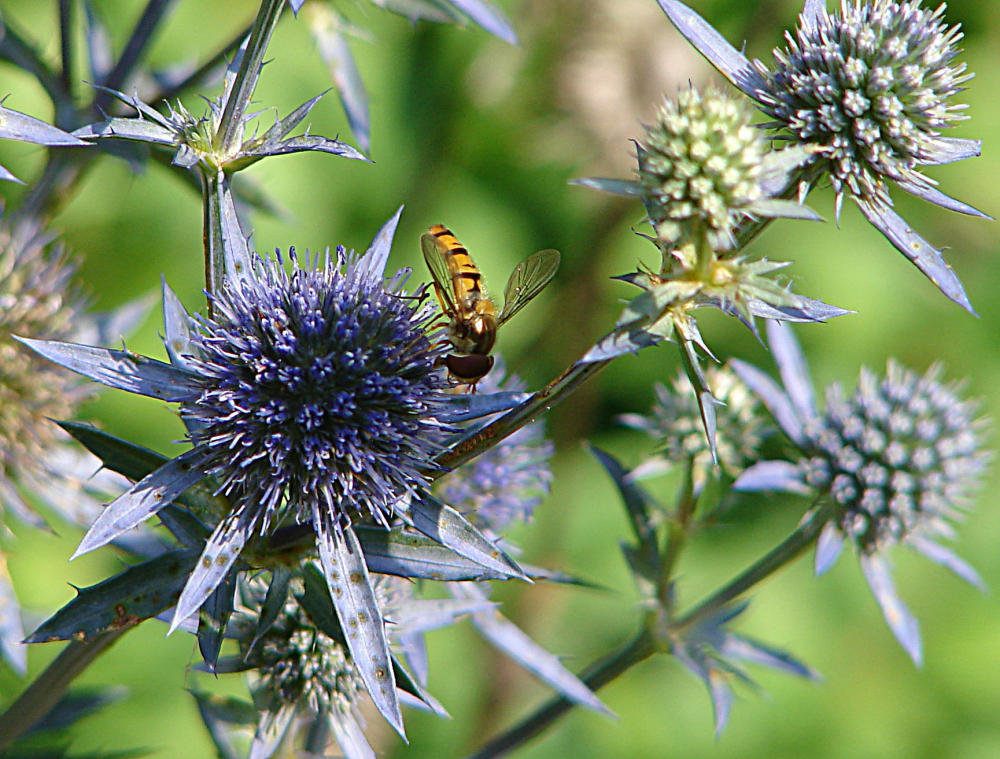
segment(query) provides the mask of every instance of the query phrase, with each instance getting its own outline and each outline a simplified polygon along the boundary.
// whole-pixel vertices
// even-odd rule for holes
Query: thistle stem
[[[437,457],[434,462],[442,468],[427,475],[433,479],[442,476],[445,472],[474,458],[503,439],[530,423],[564,399],[585,381],[609,364],[612,358],[593,362],[577,361],[528,399],[488,425],[463,439]]]
[[[787,538],[728,583],[676,620],[670,627],[674,630],[679,630],[689,626],[720,609],[758,583],[800,556],[816,539],[832,515],[832,505],[815,506],[805,515],[799,525]]]
[[[557,696],[513,728],[489,741],[467,759],[488,759],[505,755],[541,733],[576,705],[564,697]],[[591,690],[596,691],[632,667],[658,651],[653,635],[644,624],[642,631],[621,649],[595,662],[580,674],[580,678]]]
[[[247,45],[229,91],[215,137],[215,147],[225,154],[241,144],[243,136],[244,118],[263,66],[265,51],[287,0],[262,0],[257,16],[251,29]]]
[[[660,603],[666,610],[671,608],[670,588],[674,570],[685,545],[691,528],[691,519],[697,504],[694,487],[694,457],[688,457],[686,464],[684,481],[678,495],[677,504],[667,526],[667,538],[660,567],[660,574],[657,589],[657,596]]]
[[[71,92],[76,79],[74,52],[73,17],[74,4],[69,0],[59,0],[58,6],[60,37],[60,54],[61,62],[60,79],[63,90],[68,96]]]
[[[209,170],[201,170],[203,208],[203,239],[205,270],[205,282],[206,292],[211,295],[219,291],[225,278],[223,233],[222,228],[220,194],[223,176],[221,172],[213,172]],[[212,298],[208,297],[208,313],[211,318],[213,306]]]
[[[0,717],[0,755],[4,752],[14,741],[29,730],[51,710],[62,698],[75,678],[83,672],[95,659],[112,645],[132,627],[124,628],[103,633],[83,641],[71,640],[63,650]]]
[[[222,170],[203,169],[201,173],[203,202],[203,239],[205,262],[205,275],[206,291],[209,295],[208,302],[208,313],[211,318],[213,311],[212,294],[219,292],[227,279],[239,279],[245,275],[250,265],[250,252],[238,218],[233,197],[230,177]]]
[[[107,88],[120,90],[130,77],[162,20],[177,0],[149,0],[116,64],[101,84]],[[106,109],[113,97],[109,92],[99,91],[95,98],[94,112]]]

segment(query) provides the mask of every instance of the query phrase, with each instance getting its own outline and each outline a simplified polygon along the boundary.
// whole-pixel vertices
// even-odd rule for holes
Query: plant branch
[[[53,706],[60,701],[75,678],[85,670],[95,659],[112,645],[132,627],[105,632],[84,641],[71,640],[63,650],[0,717],[0,756],[19,737],[25,733],[49,713]]]
[[[671,583],[676,566],[687,540],[691,527],[691,521],[697,502],[694,485],[694,458],[689,456],[686,462],[685,475],[674,512],[668,519],[666,544],[663,552],[656,592],[658,600],[664,609],[671,609]]]
[[[225,153],[235,148],[243,139],[244,118],[263,65],[265,52],[284,7],[286,0],[262,0],[257,16],[251,29],[247,46],[226,101],[215,139],[216,147]]]
[[[101,84],[111,89],[120,90],[130,77],[163,17],[170,11],[176,0],[149,0],[117,62]],[[114,97],[106,91],[98,91],[94,101],[94,112],[105,110]]]
[[[68,96],[72,93],[73,85],[76,79],[74,66],[73,23],[73,0],[59,0],[59,18],[61,65],[60,77],[62,88]]]
[[[433,479],[442,476],[446,470],[454,468],[468,461],[528,424],[560,402],[584,382],[606,366],[612,359],[584,363],[578,360],[557,377],[522,403],[488,425],[465,438],[434,459],[441,469],[427,474]]]
[[[732,580],[675,621],[671,626],[675,631],[689,626],[720,609],[758,583],[800,556],[816,539],[832,514],[833,507],[827,503],[813,508],[805,515],[796,529],[778,545]]]
[[[488,759],[505,755],[541,733],[577,704],[563,697],[557,696],[511,729],[489,741],[467,759]],[[581,673],[580,678],[591,690],[596,691],[632,667],[658,651],[651,633],[644,624],[643,630],[620,650],[598,660]]]

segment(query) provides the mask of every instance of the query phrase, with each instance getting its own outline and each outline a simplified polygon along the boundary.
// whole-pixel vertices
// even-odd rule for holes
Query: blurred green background
[[[514,263],[536,248],[560,248],[564,264],[553,286],[501,332],[500,347],[512,369],[536,386],[553,376],[610,326],[630,288],[608,278],[654,259],[651,246],[630,231],[641,228],[641,208],[567,183],[573,176],[631,176],[631,143],[663,93],[714,80],[708,65],[676,34],[653,0],[499,0],[522,39],[515,48],[478,30],[415,24],[359,0],[341,9],[370,36],[351,43],[372,102],[372,165],[312,154],[268,160],[248,170],[285,212],[252,218],[257,250],[342,244],[361,249],[401,203],[407,204],[396,238],[393,264],[419,267],[418,236],[430,223],[445,223],[457,232],[497,289]],[[922,622],[926,664],[917,670],[891,636],[851,557],[817,581],[806,558],[757,589],[739,630],[790,650],[825,675],[821,683],[808,683],[757,669],[762,691],[742,687],[726,732],[714,738],[708,699],[701,684],[669,658],[649,660],[599,694],[619,719],[577,711],[520,752],[522,757],[823,757],[993,759],[1000,755],[1000,614],[995,595],[985,596],[915,554],[895,554],[899,591]],[[839,229],[832,221],[832,194],[820,190],[809,199],[827,224],[779,221],[754,242],[756,252],[795,262],[789,271],[799,292],[858,312],[829,324],[797,328],[818,385],[837,380],[852,388],[860,365],[882,368],[889,355],[920,371],[938,360],[1000,419],[1000,228],[896,195],[899,212],[933,243],[944,246],[980,317],[971,317],[941,295],[846,203]],[[636,596],[617,547],[628,531],[613,489],[580,442],[588,439],[634,465],[648,449],[647,439],[616,426],[615,414],[649,410],[653,380],[669,381],[678,369],[670,346],[619,360],[547,417],[557,448],[555,487],[531,524],[516,531],[528,561],[581,574],[611,588],[610,593],[544,585],[499,588],[507,613],[575,670],[630,638],[639,617]],[[104,157],[54,224],[81,262],[81,274],[98,308],[111,308],[139,294],[157,292],[161,273],[192,310],[202,305],[201,200],[175,174],[154,163],[138,176],[122,161]],[[75,750],[146,747],[156,758],[214,755],[187,688],[243,693],[238,676],[211,678],[190,668],[199,660],[194,640],[150,621],[123,639],[88,671],[82,683],[127,685],[129,697],[71,730]],[[406,716],[411,746],[405,747],[372,716],[371,733],[387,756],[458,757],[548,698],[546,689],[487,648],[466,623],[431,636],[431,690],[452,714],[450,722],[415,712]],[[964,60],[976,76],[963,96],[970,118],[952,134],[984,140],[983,157],[929,171],[945,191],[995,214],[1000,122],[1000,12],[993,3],[953,0],[946,17],[966,31]],[[109,549],[67,563],[80,534],[49,535],[15,524],[16,540],[3,544],[22,601],[36,624],[86,586],[120,569],[120,559]],[[802,504],[760,499],[733,515],[731,523],[699,535],[682,565],[681,599],[691,603],[768,549],[796,524]],[[289,16],[279,25],[255,100],[284,114],[331,84],[306,29]],[[181,2],[150,50],[155,66],[195,59],[219,46],[253,17],[254,2]],[[736,45],[765,60],[801,6],[796,0],[700,0],[691,4]],[[111,432],[170,454],[183,431],[170,407],[108,391],[83,411]],[[1000,587],[1000,512],[992,496],[1000,482],[994,474],[961,531],[957,548],[994,588]],[[707,313],[701,329],[717,354],[770,365],[755,338],[733,321]],[[55,4],[3,0],[2,13],[55,57]],[[32,79],[3,64],[0,85],[7,106],[50,120],[47,103]],[[44,161],[44,149],[7,141],[0,146],[0,162],[30,182]],[[312,111],[312,132],[352,140],[335,93]],[[96,1],[120,50],[142,3]],[[155,312],[129,342],[132,349],[162,357]],[[59,651],[56,644],[31,649],[29,674],[37,672]],[[23,685],[3,669],[0,696],[7,702]],[[24,190],[6,184],[0,191],[13,204]]]

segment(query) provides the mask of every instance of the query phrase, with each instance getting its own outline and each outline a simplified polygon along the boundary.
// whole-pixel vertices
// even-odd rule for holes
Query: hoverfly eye
[[[476,354],[460,356],[449,354],[444,359],[445,365],[452,376],[465,383],[475,383],[488,373],[494,365],[494,356]]]

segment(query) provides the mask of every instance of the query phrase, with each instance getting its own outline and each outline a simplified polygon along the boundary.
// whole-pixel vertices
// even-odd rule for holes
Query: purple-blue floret
[[[316,500],[343,524],[359,518],[386,524],[397,500],[422,484],[441,433],[434,416],[438,393],[446,386],[443,374],[435,367],[440,351],[425,335],[429,311],[357,265],[357,260],[340,247],[337,254],[301,268],[292,249],[290,273],[285,271],[281,259],[256,263],[254,276],[228,285],[212,300],[213,318],[198,318],[191,366],[200,377],[200,393],[182,403],[182,412],[192,423],[192,441],[207,454],[204,469],[218,478],[223,492],[263,510],[262,531],[291,513],[305,520]]]

